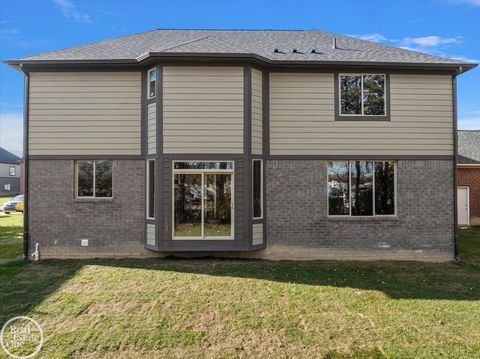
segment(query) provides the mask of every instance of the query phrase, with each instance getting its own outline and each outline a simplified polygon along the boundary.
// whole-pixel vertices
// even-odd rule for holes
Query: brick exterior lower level
[[[327,217],[327,160],[266,160],[266,219],[267,249],[241,253],[196,253],[191,255],[210,255],[274,259],[410,260],[444,261],[453,259],[454,214],[453,197],[453,163],[449,161],[398,161],[397,172],[397,216],[393,218],[331,218]],[[144,249],[145,233],[145,162],[141,160],[115,160],[113,167],[114,200],[96,201],[76,200],[74,194],[74,160],[31,160],[29,164],[29,223],[30,243],[29,254],[33,251],[36,242],[40,243],[41,258],[134,257],[159,256],[166,255]],[[89,247],[80,247],[81,239],[89,239]],[[181,256],[189,256],[189,253],[175,253]]]
[[[327,161],[317,160],[275,160],[267,162],[266,170],[267,224],[267,252],[275,253],[278,258],[296,257],[312,259],[316,257],[334,259],[337,254],[343,259],[411,259],[440,260],[453,259],[454,230],[453,161],[397,161],[397,216],[393,218],[332,218],[327,216]]]

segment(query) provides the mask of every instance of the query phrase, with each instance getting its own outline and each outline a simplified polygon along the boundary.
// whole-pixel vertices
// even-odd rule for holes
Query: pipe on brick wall
[[[29,257],[28,251],[29,247],[29,236],[28,227],[29,211],[28,198],[29,182],[28,177],[29,171],[28,148],[28,123],[29,101],[28,102],[29,94],[29,73],[24,68],[23,64],[20,64],[19,68],[23,72],[25,76],[24,81],[24,100],[23,123],[23,146],[24,168],[24,208],[23,215],[24,213],[23,234],[23,259],[28,261]]]

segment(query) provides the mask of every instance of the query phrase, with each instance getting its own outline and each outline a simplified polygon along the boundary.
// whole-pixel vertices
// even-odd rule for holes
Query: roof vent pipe
[[[333,37],[332,42],[332,49],[337,49],[337,41],[336,37]]]

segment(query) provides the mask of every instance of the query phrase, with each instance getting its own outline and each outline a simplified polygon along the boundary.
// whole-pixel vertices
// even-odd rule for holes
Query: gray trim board
[[[244,154],[247,156],[251,155],[251,125],[252,107],[251,101],[252,91],[251,87],[252,85],[252,66],[244,66],[244,85],[243,98],[244,108],[244,119],[243,123],[244,129]]]
[[[88,160],[92,159],[99,160],[142,160],[146,158],[142,155],[100,155],[90,154],[88,155],[29,155],[27,159],[34,160]]]
[[[160,249],[163,236],[163,232],[162,230],[164,222],[164,202],[163,193],[161,190],[163,170],[163,160],[162,156],[163,152],[163,66],[157,64],[156,71],[157,75],[156,84],[156,147],[155,174],[155,241],[156,241],[155,245],[156,249]]]
[[[263,124],[262,130],[263,136],[262,141],[263,151],[263,155],[270,155],[270,114],[269,116],[270,102],[269,100],[270,96],[270,80],[269,82],[270,74],[268,71],[263,71],[262,76],[262,92],[263,90],[262,98],[263,102],[262,107],[263,112],[262,114],[263,120],[262,124]]]
[[[340,115],[340,100],[339,77],[340,73],[335,71],[334,76],[334,111],[335,121],[360,121],[364,122],[371,121],[391,121],[390,91],[390,73],[385,72],[385,93],[386,97],[385,101],[386,115],[384,116],[356,116]],[[344,73],[352,72],[348,71]],[[380,70],[378,74],[381,74]]]
[[[382,159],[387,160],[453,160],[455,156],[451,155],[384,155],[378,154],[380,155],[272,155],[264,157],[268,160],[378,160]]]
[[[451,155],[262,155],[256,155],[255,158],[262,158],[268,160],[317,160],[321,159],[328,160],[369,160],[373,159],[400,160],[453,160],[455,156]],[[27,159],[36,160],[83,160],[93,159],[100,160],[104,159],[119,160],[142,160],[148,158],[155,158],[155,155],[141,156],[143,155],[93,155],[30,155]],[[233,158],[237,159],[251,159],[252,156],[225,154],[193,154],[167,154],[160,156],[165,159],[178,160],[190,160],[194,159],[201,160],[228,160]]]
[[[141,155],[144,156],[148,153],[147,148],[147,113],[146,90],[146,71],[142,71],[141,76]]]

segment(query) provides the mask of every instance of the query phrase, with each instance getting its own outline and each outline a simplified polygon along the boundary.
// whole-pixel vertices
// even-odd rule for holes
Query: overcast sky
[[[387,44],[478,63],[480,59],[480,0],[428,0],[379,1],[335,0],[329,1],[307,0],[215,0],[126,1],[100,0],[35,0],[31,1],[11,0],[0,0],[0,59],[4,60],[134,33],[160,28],[288,29],[319,29],[358,37]],[[0,64],[0,146],[22,156],[23,75],[4,64]],[[480,68],[458,77],[459,129],[480,129]]]

